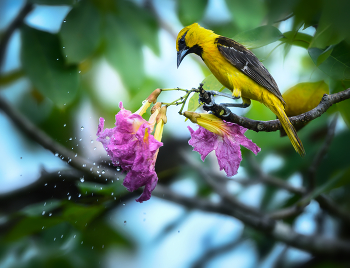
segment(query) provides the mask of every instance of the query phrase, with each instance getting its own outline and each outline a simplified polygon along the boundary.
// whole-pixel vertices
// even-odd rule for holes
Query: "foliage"
[[[92,170],[99,174],[77,168],[56,170],[48,172],[43,169],[38,181],[16,192],[0,195],[0,234],[2,243],[0,247],[0,263],[12,267],[96,267],[108,253],[118,249],[134,250],[139,242],[130,238],[121,227],[110,219],[116,208],[120,209],[128,199],[135,199],[121,185],[119,178],[104,180],[104,170],[111,169],[105,159],[88,152],[88,146],[96,147],[95,136],[88,136],[78,143],[81,127],[76,124],[82,113],[86,117],[90,108],[95,116],[107,117],[106,124],[112,125],[112,119],[118,111],[117,103],[112,106],[107,103],[113,94],[128,100],[128,109],[134,111],[153,90],[165,86],[167,77],[152,77],[146,69],[148,50],[155,57],[161,57],[166,44],[159,42],[160,31],[168,31],[171,36],[175,23],[166,23],[167,16],[158,12],[156,1],[99,0],[26,0],[35,6],[69,6],[69,10],[57,33],[47,32],[36,28],[25,20],[17,26],[20,34],[20,68],[8,72],[3,67],[0,76],[1,97],[12,94],[11,102],[26,118],[60,145],[77,155],[95,160]],[[182,26],[197,22],[219,34],[231,37],[256,53],[268,69],[284,57],[285,65],[292,64],[288,60],[301,53],[308,64],[298,63],[300,77],[284,96],[292,115],[306,111],[316,106],[324,93],[335,93],[350,87],[350,15],[350,1],[293,0],[289,1],[271,0],[225,0],[228,18],[221,20],[221,14],[210,15],[210,1],[195,1],[177,0],[175,13]],[[314,200],[323,193],[332,198],[339,209],[349,213],[350,207],[349,183],[350,143],[350,101],[346,100],[335,105],[319,118],[311,122],[298,133],[308,155],[302,159],[296,154],[287,138],[280,138],[278,132],[247,132],[247,137],[263,149],[253,161],[249,152],[244,150],[240,174],[246,181],[263,183],[266,178],[261,173],[287,183],[293,177],[301,178],[303,189],[311,189],[307,201]],[[163,187],[188,177],[196,185],[198,196],[210,200],[216,191],[191,167],[185,166],[181,154],[188,141],[177,139],[177,133],[168,136],[165,129],[165,139],[170,145],[159,152],[156,169]],[[281,201],[277,198],[286,190],[265,183],[259,207],[265,213],[300,205],[301,195],[292,192]],[[265,259],[273,251],[276,241],[251,228],[245,228],[242,237],[247,237],[256,247],[257,262]],[[120,89],[109,95],[96,87],[95,79],[102,63],[107,64],[121,81]],[[253,102],[250,108],[239,112],[245,117],[257,120],[272,120],[276,117],[260,103]],[[335,224],[332,234],[335,239],[349,239],[346,222],[338,216],[331,216]],[[317,158],[329,137],[330,122],[338,112],[341,116],[332,141],[319,160]],[[23,131],[21,136],[11,133],[13,137],[23,140],[23,151],[34,155],[39,150],[36,144],[26,139]],[[320,210],[320,220],[313,223],[319,227],[315,235],[329,235],[322,230],[333,211]],[[212,74],[203,80],[205,90],[224,91],[223,87]],[[319,264],[317,255],[314,267],[348,267],[341,260],[331,259]],[[188,100],[188,111],[201,110],[197,92]],[[243,181],[233,196],[239,198],[245,194],[247,188]],[[302,264],[303,260],[298,263],[282,256],[283,267]],[[284,218],[284,222],[295,225],[300,214]],[[22,86],[22,91],[14,91],[12,85]],[[310,186],[310,177],[315,178],[315,186]],[[192,86],[196,88],[201,81],[193,81]],[[73,169],[78,173],[73,175],[69,173]],[[124,175],[113,170],[122,179]],[[34,255],[27,262],[29,253]],[[1,55],[0,65],[5,61]],[[64,161],[68,157],[59,155]],[[173,59],[176,57],[174,44]]]

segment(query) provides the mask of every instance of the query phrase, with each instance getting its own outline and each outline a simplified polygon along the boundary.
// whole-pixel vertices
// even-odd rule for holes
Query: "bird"
[[[241,98],[243,102],[239,104],[233,104],[229,106],[245,108],[250,106],[252,100],[258,101],[262,103],[274,113],[280,121],[294,148],[302,157],[306,154],[302,143],[297,134],[296,130],[290,122],[285,112],[285,102],[274,79],[270,73],[253,53],[241,44],[229,38],[216,34],[212,31],[201,27],[198,23],[195,23],[183,28],[179,33],[176,40],[177,60],[177,66],[178,68],[186,55],[193,53],[201,57],[201,58],[212,73],[222,85],[229,89],[232,93],[233,98],[237,99]]]

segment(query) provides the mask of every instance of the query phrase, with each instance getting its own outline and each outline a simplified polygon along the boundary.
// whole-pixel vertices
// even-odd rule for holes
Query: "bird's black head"
[[[189,26],[180,31],[180,32],[177,39],[177,67],[179,67],[180,63],[181,63],[185,56],[191,53],[194,53],[200,56],[202,55],[203,49],[197,44],[195,44],[191,46],[187,45],[191,43],[191,35],[188,35],[189,29],[185,29],[189,27]]]

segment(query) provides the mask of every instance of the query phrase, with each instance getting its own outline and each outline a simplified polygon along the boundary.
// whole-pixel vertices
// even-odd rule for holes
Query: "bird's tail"
[[[292,124],[290,122],[284,110],[283,104],[279,101],[278,102],[274,101],[272,105],[268,105],[268,106],[276,115],[280,121],[293,146],[294,148],[302,157],[305,156],[305,151],[302,143],[298,136],[296,131]]]

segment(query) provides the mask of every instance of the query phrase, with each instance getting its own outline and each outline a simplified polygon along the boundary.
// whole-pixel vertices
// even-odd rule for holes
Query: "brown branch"
[[[324,143],[315,157],[310,167],[308,172],[309,184],[308,190],[311,191],[315,188],[316,184],[316,172],[318,167],[328,151],[328,150],[333,139],[338,118],[338,115],[335,115],[329,126],[327,134]]]
[[[3,63],[5,51],[9,40],[14,31],[22,24],[25,17],[31,12],[33,8],[32,4],[27,3],[22,9],[17,16],[9,26],[6,30],[2,36],[2,39],[0,43],[0,71],[1,71]]]
[[[58,154],[62,160],[66,162],[71,166],[91,176],[107,178],[114,178],[118,172],[115,170],[103,168],[105,174],[101,175],[101,171],[89,161],[76,155],[74,152],[68,149],[52,139],[52,138],[38,128],[31,122],[10,105],[0,96],[0,108],[12,121],[18,128],[30,138],[45,148],[49,150],[54,154]]]
[[[254,120],[247,118],[239,116],[233,113],[226,107],[222,105],[214,103],[212,96],[214,92],[205,91],[202,87],[202,83],[199,88],[200,92],[200,100],[206,104],[208,104],[203,106],[204,109],[211,112],[220,118],[228,122],[235,123],[246,128],[257,132],[262,131],[268,132],[275,131],[283,129],[282,125],[278,119],[269,121],[262,121]],[[332,105],[350,98],[350,88],[343,91],[329,95],[325,94],[324,95],[319,105],[313,109],[305,113],[295,116],[289,118],[291,124],[297,127],[315,119],[323,114]]]

